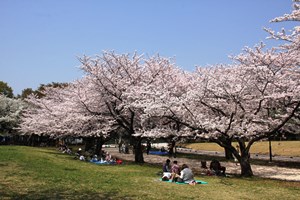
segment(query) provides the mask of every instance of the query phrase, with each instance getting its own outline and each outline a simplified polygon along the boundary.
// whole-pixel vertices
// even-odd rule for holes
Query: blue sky
[[[252,46],[266,39],[267,33],[261,29],[268,26],[278,30],[285,24],[270,24],[269,20],[292,10],[292,0],[286,0],[187,0],[0,0],[0,80],[8,83],[13,89],[15,94],[20,94],[23,89],[28,88],[36,89],[39,85],[54,82],[70,82],[83,76],[78,68],[80,64],[76,57],[86,55],[92,56],[99,54],[104,50],[113,50],[118,53],[131,53],[135,51],[141,54],[151,55],[159,53],[161,56],[174,58],[177,65],[186,70],[193,70],[195,66],[205,66],[209,64],[226,63],[230,62],[227,55],[235,55],[240,53],[244,46]]]

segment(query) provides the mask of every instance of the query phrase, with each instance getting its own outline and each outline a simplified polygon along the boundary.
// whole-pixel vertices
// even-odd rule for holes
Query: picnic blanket
[[[199,180],[194,180],[198,183],[196,184],[209,184],[207,182]],[[181,182],[174,182],[177,184],[187,184],[189,183]],[[164,182],[173,183],[172,180],[167,180],[169,181],[163,181]],[[160,177],[160,181],[162,181],[162,177],[161,179]]]
[[[106,162],[102,161],[94,161],[90,160],[91,163],[98,164],[117,164],[115,163],[108,162],[104,161]]]
[[[122,160],[118,160],[115,162],[100,161],[96,161],[90,160],[91,163],[98,164],[104,164],[111,165],[122,164]]]
[[[163,151],[149,151],[149,154],[154,155],[168,155],[168,152],[166,151],[161,152]]]

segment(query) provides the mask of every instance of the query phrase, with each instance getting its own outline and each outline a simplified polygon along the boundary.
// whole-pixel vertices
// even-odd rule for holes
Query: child
[[[174,163],[173,164],[171,170],[171,175],[172,173],[171,178],[174,183],[175,182],[176,182],[179,176],[180,172],[180,167],[178,165],[176,160],[172,162]]]

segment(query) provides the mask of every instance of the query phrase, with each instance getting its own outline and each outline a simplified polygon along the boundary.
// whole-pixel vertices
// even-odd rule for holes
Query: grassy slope
[[[273,155],[294,156],[300,156],[300,141],[273,141],[271,142],[272,146],[272,151]],[[217,144],[215,143],[190,143],[192,144],[187,144],[185,145],[186,147],[195,149],[200,150],[207,150],[218,151],[222,152],[225,150]],[[250,150],[251,153],[268,154],[269,152],[269,142],[267,141],[261,141],[263,142],[258,142],[253,145]],[[233,143],[234,147],[238,143]]]
[[[104,199],[191,199],[283,199],[300,199],[300,182],[289,182],[252,178],[247,179],[231,178],[207,177],[196,177],[210,183],[206,185],[199,185],[193,186],[168,183],[158,181],[159,176],[157,174],[160,168],[148,164],[138,165],[128,163],[120,166],[100,166],[75,160],[70,156],[55,151],[50,149],[15,146],[0,146],[0,199]]]

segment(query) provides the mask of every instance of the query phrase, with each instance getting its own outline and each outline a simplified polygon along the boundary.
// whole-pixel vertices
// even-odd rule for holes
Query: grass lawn
[[[272,146],[272,154],[276,156],[280,155],[285,156],[300,156],[300,141],[273,141],[271,142]],[[189,143],[191,144],[187,144],[183,145],[183,146],[197,150],[208,150],[215,151],[224,152],[224,149],[217,144],[215,143]],[[269,142],[267,141],[261,141],[253,144],[250,150],[250,153],[267,154],[269,154]],[[238,143],[233,143],[234,148],[237,144]]]
[[[193,186],[162,182],[157,179],[161,178],[157,175],[161,168],[150,164],[137,165],[132,163],[126,163],[117,166],[97,165],[90,163],[74,160],[72,156],[63,154],[52,149],[44,148],[38,148],[19,146],[0,146],[0,199],[92,199],[265,199],[300,199],[300,182],[292,182],[280,181],[256,178],[241,178],[199,177],[195,177],[209,183],[206,185],[199,185]]]

